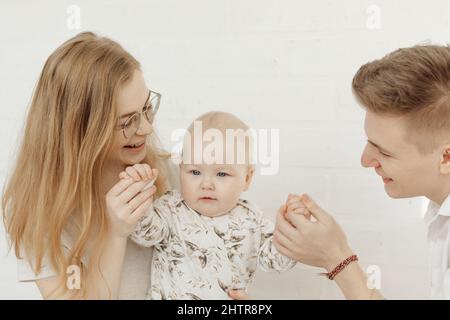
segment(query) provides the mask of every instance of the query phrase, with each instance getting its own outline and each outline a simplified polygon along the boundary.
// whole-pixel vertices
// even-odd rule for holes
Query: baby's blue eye
[[[218,175],[216,176],[223,177],[229,176],[230,175],[224,172],[220,172],[216,174]]]
[[[200,171],[198,170],[191,170],[190,172],[194,175],[200,175]]]

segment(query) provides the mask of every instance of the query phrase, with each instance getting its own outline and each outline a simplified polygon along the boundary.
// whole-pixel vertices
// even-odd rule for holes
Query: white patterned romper
[[[257,266],[266,271],[285,271],[293,267],[296,262],[280,254],[272,243],[273,223],[264,216],[262,212],[246,200],[239,200],[236,206],[229,213],[213,218],[201,215],[186,205],[178,191],[169,191],[155,201],[153,207],[140,221],[130,237],[134,242],[145,247],[154,246],[151,274],[151,286],[147,295],[147,299],[229,299],[227,292],[230,289],[242,289],[247,288],[252,279]]]

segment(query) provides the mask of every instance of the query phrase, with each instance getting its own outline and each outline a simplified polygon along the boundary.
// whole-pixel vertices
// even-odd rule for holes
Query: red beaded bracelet
[[[343,261],[329,273],[323,273],[323,275],[327,276],[328,279],[333,280],[339,272],[340,272],[352,262],[354,261],[358,261],[358,259],[357,255],[352,255]]]

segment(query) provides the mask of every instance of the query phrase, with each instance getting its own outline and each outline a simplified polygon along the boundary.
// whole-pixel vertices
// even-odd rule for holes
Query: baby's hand
[[[310,219],[311,215],[309,211],[306,207],[301,201],[301,195],[289,194],[286,203],[287,208],[285,214],[285,218],[289,221],[288,213],[295,214],[300,214],[304,215],[307,219]]]
[[[132,178],[136,181],[151,181],[141,190],[143,191],[149,189],[154,183],[157,177],[158,173],[158,169],[153,169],[147,164],[137,164],[128,167],[118,175],[120,179]]]

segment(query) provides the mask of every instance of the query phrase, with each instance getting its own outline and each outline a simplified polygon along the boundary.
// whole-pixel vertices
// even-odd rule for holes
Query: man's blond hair
[[[367,63],[360,68],[353,79],[352,86],[354,95],[360,104],[369,111],[379,114],[406,116],[408,127],[407,139],[415,144],[421,152],[425,153],[432,150],[445,139],[450,143],[450,46],[418,45],[413,47],[399,49],[378,60]]]

